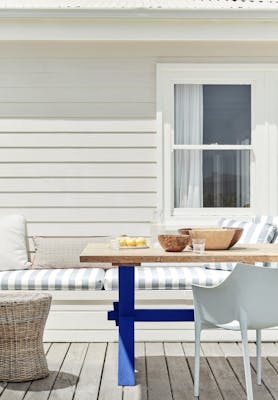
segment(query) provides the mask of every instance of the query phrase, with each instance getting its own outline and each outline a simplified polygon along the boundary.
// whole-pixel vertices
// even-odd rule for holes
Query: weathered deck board
[[[217,385],[208,363],[206,358],[204,356],[203,350],[201,347],[200,375],[200,400],[218,400],[222,399],[222,396]],[[187,344],[183,342],[183,347],[189,364],[192,376],[194,376],[194,344],[192,343]]]
[[[163,345],[162,343],[146,343],[146,349],[147,371],[148,393],[148,400],[156,400],[160,399],[167,400],[172,400],[172,395],[171,388],[169,380],[168,371],[165,357]]]
[[[58,374],[52,390],[50,394],[49,400],[69,400],[73,398],[80,373],[84,360],[88,345],[83,343],[74,343],[71,344],[63,363],[61,368]]]
[[[99,400],[122,400],[122,387],[117,386],[117,380],[118,376],[117,369],[117,343],[109,343],[108,346],[104,365],[103,370],[101,385],[100,384]]]
[[[120,388],[117,384],[117,343],[72,343],[49,343],[44,345],[51,374],[47,378],[32,382],[0,384],[0,400],[131,400],[174,400],[193,399],[194,343],[165,342],[167,343],[136,343],[136,386]],[[200,400],[246,400],[244,370],[240,343],[202,343],[201,355]],[[262,386],[257,386],[256,381],[256,363],[255,359],[256,349],[255,344],[251,343],[250,348],[254,394],[254,400],[278,400],[278,345],[274,343],[264,343],[262,350],[263,355],[262,364]]]
[[[218,344],[210,343],[206,343],[202,345],[204,354],[207,358],[210,367],[218,386],[223,398],[228,400],[232,399],[237,400],[243,400],[247,397],[242,387],[238,381],[226,359],[223,352],[221,348]]]
[[[106,343],[91,343],[88,348],[88,349],[80,375],[78,383],[75,394],[75,399],[86,400],[97,400],[102,373],[107,345]]]
[[[242,356],[241,349],[236,343],[221,343],[220,346],[232,369],[237,378],[244,389],[245,389],[245,380],[243,360]],[[254,390],[254,400],[269,400],[273,399],[269,391],[262,381],[262,385],[256,385],[256,374],[253,368],[251,371]]]
[[[144,343],[136,343],[135,345],[136,361],[135,359],[136,381],[136,386],[130,387],[124,387],[124,393],[123,400],[147,400],[147,383],[146,368],[145,347]]]
[[[54,343],[50,348],[47,354],[47,360],[50,373],[48,377],[41,380],[33,381],[29,387],[24,400],[47,400],[48,398],[54,383],[63,361],[67,353],[70,344],[64,343]]]
[[[278,385],[277,372],[275,369],[266,357],[262,357],[262,382],[263,382],[274,399],[278,399]],[[249,346],[251,360],[251,364],[254,370],[256,370],[256,357],[255,359],[256,351],[256,347],[254,343],[250,343]],[[265,354],[267,347],[268,346],[263,345],[262,349],[262,353]],[[241,344],[239,344],[240,349],[241,348]]]
[[[173,398],[176,400],[184,400],[186,394],[184,393],[193,392],[193,381],[189,367],[187,363],[181,343],[177,343],[165,343],[164,346],[169,375],[172,392]]]

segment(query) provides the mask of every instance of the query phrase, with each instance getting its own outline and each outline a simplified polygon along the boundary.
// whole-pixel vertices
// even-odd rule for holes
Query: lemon
[[[140,247],[138,246],[142,247],[146,246],[146,239],[143,237],[140,237],[136,238],[136,246]]]
[[[136,246],[136,238],[126,238],[126,240],[127,246],[132,247],[132,246]]]
[[[122,247],[126,247],[127,246],[127,242],[126,239],[128,238],[125,237],[121,237],[123,238],[119,238],[119,245]]]

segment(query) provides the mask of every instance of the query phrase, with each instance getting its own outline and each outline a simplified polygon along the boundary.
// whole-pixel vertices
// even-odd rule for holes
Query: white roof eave
[[[58,9],[44,8],[39,9],[17,8],[10,9],[6,8],[0,8],[0,18],[6,19],[10,18],[15,19],[28,19],[32,18],[45,19],[102,19],[124,19],[128,18],[137,19],[148,19],[169,20],[173,19],[198,20],[241,20],[264,21],[278,20],[278,8],[268,9],[270,8],[242,9],[188,9],[184,10],[178,9],[146,9],[142,8],[130,9],[98,9],[70,8],[66,9],[62,8]]]

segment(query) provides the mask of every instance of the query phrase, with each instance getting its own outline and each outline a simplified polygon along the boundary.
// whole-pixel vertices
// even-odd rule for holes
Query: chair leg
[[[247,331],[246,327],[241,327],[241,331],[243,350],[244,366],[245,374],[246,388],[247,396],[247,400],[253,400],[253,394],[252,385],[251,374],[250,361],[248,345],[248,338]]]
[[[257,375],[257,384],[260,385],[261,385],[261,330],[257,329],[259,330],[256,330],[256,357]]]
[[[201,326],[200,324],[195,322],[195,355],[194,374],[194,397],[199,397],[199,386],[200,368],[200,345],[201,345],[200,341],[201,337]]]

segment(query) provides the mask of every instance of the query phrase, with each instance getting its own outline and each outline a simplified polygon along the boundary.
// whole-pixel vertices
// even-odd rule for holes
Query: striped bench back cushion
[[[223,227],[227,226],[228,227],[243,227],[243,233],[238,243],[255,243],[253,244],[262,243],[271,243],[277,230],[277,227],[271,224],[264,222],[249,222],[232,219],[221,219],[220,226]]]
[[[259,223],[266,223],[274,225],[276,228],[277,229],[271,243],[273,243],[277,244],[278,242],[278,216],[262,216],[258,215],[254,217],[254,222]],[[264,263],[264,266],[273,267],[278,267],[278,263],[276,262],[271,262],[269,263]]]
[[[218,226],[223,227],[243,227],[243,233],[238,243],[248,243],[252,244],[261,243],[261,244],[270,243],[273,241],[277,231],[277,227],[275,225],[268,223],[270,220],[263,219],[261,220],[256,220],[252,222],[244,221],[233,219],[225,218],[221,218],[218,222]],[[206,268],[211,269],[216,269],[228,271],[232,270],[237,263],[209,263],[211,264],[206,264]],[[262,264],[257,263],[261,266]],[[278,223],[278,216],[277,221]]]
[[[274,236],[272,240],[272,243],[278,243],[278,216],[255,216],[254,218],[254,222],[257,223],[263,223],[272,225],[276,227],[276,231]]]

